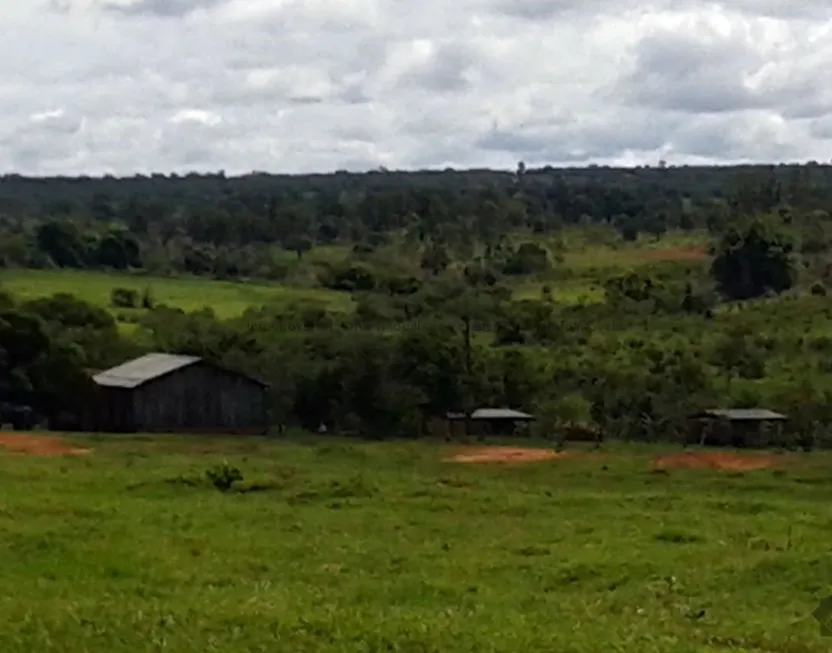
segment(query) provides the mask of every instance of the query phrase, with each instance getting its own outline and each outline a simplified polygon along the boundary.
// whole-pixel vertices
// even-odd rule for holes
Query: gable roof
[[[157,353],[152,353],[127,362],[95,375],[93,379],[96,384],[104,387],[132,389],[152,380],[201,361],[200,357]]]
[[[476,420],[534,420],[532,415],[511,409],[505,408],[480,408],[471,413],[469,419]],[[448,413],[447,418],[453,420],[465,419],[465,413]]]
[[[508,408],[482,408],[474,411],[471,415],[471,419],[484,419],[527,420],[533,419],[533,415]]]
[[[735,421],[782,421],[788,419],[786,416],[766,409],[756,409],[708,409],[693,416],[696,418],[708,417]]]

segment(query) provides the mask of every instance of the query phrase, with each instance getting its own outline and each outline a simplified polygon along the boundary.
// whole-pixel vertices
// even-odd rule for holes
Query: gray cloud
[[[496,0],[494,6],[497,11],[506,15],[533,21],[548,20],[558,16],[570,13],[580,8],[583,3],[560,0]]]
[[[170,18],[176,18],[185,16],[193,12],[203,10],[209,10],[216,6],[223,4],[228,0],[134,0],[128,3],[116,2],[102,0],[100,6],[106,11],[135,16],[146,16]]]
[[[472,85],[470,74],[480,65],[475,51],[464,44],[450,43],[434,47],[430,53],[426,56],[424,61],[417,64],[399,77],[399,86],[416,86],[429,92],[442,93],[464,92],[471,89]]]
[[[653,0],[649,2],[636,3],[620,0],[492,0],[492,8],[501,14],[531,21],[549,20],[555,18],[594,15],[614,15],[626,11],[638,13],[653,12],[698,12],[716,9],[726,12],[736,12],[746,16],[761,17],[789,20],[829,20],[829,7],[825,0],[805,0],[798,2],[791,0],[714,0],[704,3],[699,0]]]
[[[828,4],[819,0],[734,0],[705,4],[687,0],[458,0],[454,3],[431,0],[136,0],[48,0],[36,3],[0,0],[0,37],[8,53],[0,74],[5,111],[0,121],[0,169],[31,174],[225,170],[230,173],[254,170],[301,171],[387,167],[512,166],[521,158],[529,165],[645,163],[827,158],[832,134],[832,88],[823,82],[832,59],[832,44],[826,36]]]
[[[675,30],[667,28],[644,37],[636,46],[636,61],[634,70],[621,79],[619,88],[623,97],[640,106],[660,110],[680,111],[693,114],[727,112],[757,108],[761,102],[747,84],[747,78],[761,70],[767,60],[757,53],[736,33],[721,33],[708,24],[698,24],[690,32],[680,34]]]
[[[832,140],[832,114],[818,119],[814,120],[809,123],[809,130],[812,137],[823,140]]]
[[[788,20],[799,19],[825,21],[829,19],[829,4],[824,0],[804,0],[797,2],[790,0],[725,0],[721,5],[731,10],[753,15]]]

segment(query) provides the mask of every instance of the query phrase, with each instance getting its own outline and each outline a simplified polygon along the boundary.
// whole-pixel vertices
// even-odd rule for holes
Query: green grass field
[[[827,653],[832,638],[822,638],[811,614],[820,599],[832,592],[832,557],[829,553],[832,489],[829,455],[783,455],[783,468],[744,473],[688,470],[650,471],[653,449],[613,449],[544,463],[498,466],[443,463],[448,448],[434,444],[351,444],[322,440],[293,444],[258,439],[101,437],[77,440],[94,451],[80,457],[38,458],[0,452],[2,495],[0,502],[0,649],[5,653],[264,651],[363,653],[387,652],[692,653],[734,651],[784,653]],[[224,493],[201,481],[207,468],[226,459],[244,473],[243,490]]]
[[[238,316],[248,308],[271,303],[311,300],[323,302],[333,310],[351,311],[354,303],[349,295],[320,288],[300,287],[314,282],[313,268],[318,263],[340,261],[350,254],[349,246],[318,246],[306,254],[293,273],[297,285],[282,285],[263,282],[231,282],[192,278],[175,278],[112,274],[90,271],[54,270],[5,270],[0,277],[0,284],[15,295],[27,299],[66,292],[97,305],[108,308],[113,287],[131,288],[140,292],[149,287],[156,301],[190,311],[210,306],[221,319]],[[553,262],[553,274],[567,274],[570,278],[547,281],[556,301],[563,303],[594,303],[604,301],[602,282],[613,270],[666,261],[691,261],[703,254],[704,235],[671,233],[659,240],[643,237],[633,243],[624,243],[612,228],[566,229],[559,237],[541,240],[560,259]],[[515,287],[515,297],[519,299],[539,299],[544,282],[527,278]],[[534,237],[515,233],[510,240],[519,242]],[[282,252],[288,261],[296,261],[294,253]]]
[[[97,272],[58,270],[7,270],[0,277],[0,283],[13,294],[25,299],[47,296],[62,292],[71,293],[82,299],[105,308],[110,308],[110,293],[114,287],[132,288],[140,292],[149,287],[157,303],[167,304],[188,311],[211,307],[219,317],[228,318],[242,314],[246,309],[270,303],[303,300],[320,300],[336,310],[351,310],[352,300],[348,294],[321,289],[304,289],[264,283],[239,283],[201,279],[186,279],[128,275],[119,275]]]
[[[521,284],[514,290],[513,298],[517,300],[540,300],[544,297],[542,293],[544,285],[550,286],[553,300],[559,303],[568,304],[583,304],[600,303],[604,301],[606,296],[603,288],[600,284],[585,280],[578,280],[573,281],[545,283],[541,282],[530,282]]]
[[[704,235],[671,233],[658,240],[644,237],[633,243],[623,243],[611,229],[567,230],[560,240],[560,247],[556,239],[549,239],[544,243],[561,258],[553,263],[553,275],[565,275],[570,278],[556,278],[549,281],[522,281],[514,289],[514,299],[541,299],[543,286],[548,285],[556,302],[567,304],[582,304],[599,303],[605,300],[604,282],[610,275],[641,267],[660,264],[705,262],[707,255],[707,242]]]

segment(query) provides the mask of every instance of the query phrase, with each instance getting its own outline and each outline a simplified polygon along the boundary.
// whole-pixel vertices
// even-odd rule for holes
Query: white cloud
[[[179,125],[185,123],[192,123],[209,127],[216,126],[222,122],[222,117],[213,112],[199,109],[183,109],[178,111],[167,120],[175,125]]]
[[[682,0],[419,0],[44,0],[30,3],[0,0],[0,40],[7,46],[0,81],[5,110],[0,123],[0,170],[32,174],[224,170],[320,171],[379,167],[513,166],[520,158],[530,164],[632,163],[829,159],[832,142],[832,87],[824,81],[832,60],[828,3],[817,0],[729,0],[706,3]]]

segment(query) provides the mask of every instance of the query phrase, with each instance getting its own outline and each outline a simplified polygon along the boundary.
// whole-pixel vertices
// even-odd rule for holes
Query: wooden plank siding
[[[101,432],[124,432],[265,433],[268,429],[266,410],[265,386],[247,377],[203,362],[198,362],[146,382],[134,388],[100,388],[92,417],[94,424],[93,430]]]

